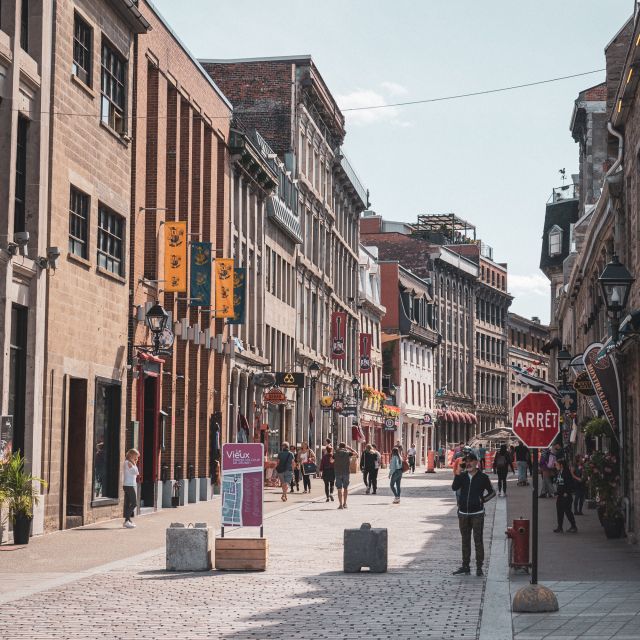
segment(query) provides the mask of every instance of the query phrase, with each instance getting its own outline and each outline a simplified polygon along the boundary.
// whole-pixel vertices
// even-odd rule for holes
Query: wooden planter
[[[268,549],[268,542],[267,538],[216,538],[215,543],[215,568],[219,570],[248,571],[265,571],[267,567]]]

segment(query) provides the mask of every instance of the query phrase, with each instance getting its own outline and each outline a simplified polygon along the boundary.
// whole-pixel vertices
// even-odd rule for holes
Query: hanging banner
[[[190,277],[190,306],[195,307],[204,306],[209,307],[211,304],[211,243],[203,242],[191,242],[191,257],[190,264],[191,268]]]
[[[366,333],[359,333],[360,373],[369,373],[371,370],[371,354],[372,334]]]
[[[345,360],[346,324],[346,312],[333,312],[331,319],[331,334],[332,346],[331,357],[335,360]]]
[[[616,437],[620,442],[620,435],[622,431],[621,410],[622,405],[619,379],[616,364],[611,354],[598,358],[600,351],[603,347],[602,343],[591,343],[584,352],[584,362],[590,379],[602,406],[605,415]]]
[[[246,290],[246,268],[235,268],[233,271],[233,317],[226,322],[229,324],[245,324]]]
[[[180,221],[178,222],[165,222],[164,270],[164,292],[187,292],[187,225],[186,221]]]
[[[214,261],[215,283],[215,318],[233,318],[234,314],[233,295],[233,259],[218,258]]]
[[[222,526],[261,526],[263,522],[263,498],[264,454],[263,445],[258,443],[225,443],[222,447],[222,485],[221,489],[222,499]]]

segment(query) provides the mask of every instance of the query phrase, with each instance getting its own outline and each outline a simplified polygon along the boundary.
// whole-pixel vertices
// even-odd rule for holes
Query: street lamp
[[[563,386],[567,386],[567,381],[569,369],[569,365],[573,357],[569,351],[564,346],[558,353],[556,357],[558,367],[558,371],[562,378]]]
[[[160,337],[167,325],[169,315],[157,300],[154,305],[147,311],[146,318],[146,324],[153,336],[154,350],[154,354],[158,354],[160,347]]]
[[[613,255],[612,259],[605,267],[598,279],[605,302],[607,310],[612,315],[612,336],[615,342],[618,338],[619,325],[621,314],[627,304],[631,287],[635,280],[628,270],[619,260],[617,255]]]
[[[361,387],[361,384],[359,380],[355,375],[351,381],[351,386],[353,390],[356,397],[358,396],[358,393]]]
[[[310,378],[311,384],[314,389],[320,373],[320,367],[317,362],[312,362],[308,367],[308,373]]]

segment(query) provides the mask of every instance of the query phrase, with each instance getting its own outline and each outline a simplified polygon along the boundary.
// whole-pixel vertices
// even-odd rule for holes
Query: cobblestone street
[[[4,638],[323,638],[477,638],[485,580],[477,577],[453,577],[450,572],[459,565],[459,537],[449,471],[435,475],[405,476],[401,505],[393,505],[386,485],[377,496],[365,495],[361,486],[350,498],[347,511],[340,511],[335,504],[297,494],[286,507],[268,515],[264,528],[270,544],[269,567],[266,573],[216,573],[173,574],[164,571],[164,554],[136,556],[54,589],[41,591],[4,604],[0,609],[0,629],[12,629]],[[385,574],[342,574],[342,536],[344,527],[358,527],[363,522],[389,529],[389,572]],[[493,504],[488,512],[485,541],[488,553],[493,511]],[[139,519],[138,533],[155,516]],[[99,544],[100,532],[91,537]]]

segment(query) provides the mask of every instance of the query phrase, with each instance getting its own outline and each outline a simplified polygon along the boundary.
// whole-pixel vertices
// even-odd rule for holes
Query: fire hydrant
[[[511,542],[510,546],[509,565],[512,568],[522,568],[528,571],[531,565],[529,559],[529,541],[530,523],[528,519],[519,518],[521,519],[514,519],[512,527],[508,527],[505,533]]]

